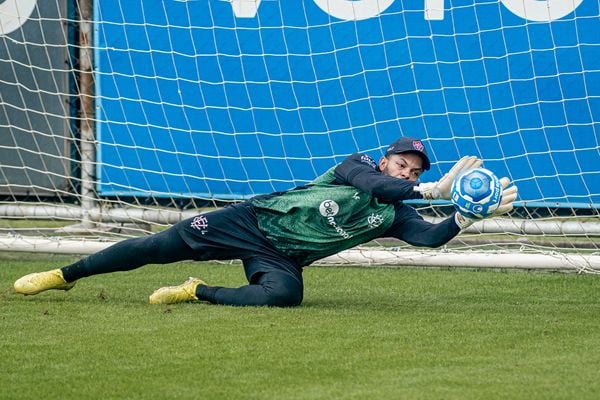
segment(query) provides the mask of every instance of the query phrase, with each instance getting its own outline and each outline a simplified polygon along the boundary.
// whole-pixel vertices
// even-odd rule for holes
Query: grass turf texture
[[[158,286],[181,283],[188,275],[196,275],[214,284],[243,285],[242,266],[190,263],[146,267],[130,272],[92,277],[79,282],[69,293],[53,291],[26,298],[12,293],[12,282],[23,274],[59,266],[74,259],[20,255],[1,258],[0,331],[0,399],[19,398],[237,399],[586,399],[599,399],[598,367],[600,363],[600,278],[588,275],[370,268],[308,268],[305,272],[305,301],[301,307],[292,309],[223,307],[200,304],[149,306],[146,297]]]

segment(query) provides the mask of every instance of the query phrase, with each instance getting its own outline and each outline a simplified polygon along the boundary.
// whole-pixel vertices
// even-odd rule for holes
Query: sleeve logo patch
[[[368,224],[369,228],[374,228],[379,227],[384,221],[384,217],[380,214],[378,214],[372,213],[367,219]]]
[[[372,168],[376,168],[376,166],[377,166],[375,161],[372,157],[363,154],[362,156],[361,154],[360,160],[361,162],[366,164],[372,167]]]
[[[199,215],[193,219],[190,225],[191,227],[192,228],[200,231],[203,236],[207,231],[208,226],[208,222],[207,218],[203,215]]]

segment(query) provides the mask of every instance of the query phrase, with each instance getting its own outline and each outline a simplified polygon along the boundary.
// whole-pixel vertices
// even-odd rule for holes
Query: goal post
[[[482,0],[427,0],[419,3],[388,0],[312,0],[296,2],[269,0],[165,0],[161,2],[102,0],[5,0],[0,7],[0,143],[0,250],[87,254],[131,236],[153,233],[207,208],[305,184],[355,151],[378,158],[399,135],[421,138],[431,155],[432,167],[423,180],[437,180],[463,155],[479,155],[488,169],[512,179],[519,187],[517,209],[508,217],[478,222],[441,249],[424,251],[395,241],[376,241],[322,261],[328,263],[420,265],[552,269],[586,272],[600,271],[600,37],[600,10],[595,1]],[[448,203],[415,201],[410,203],[428,220],[437,222],[452,212]]]

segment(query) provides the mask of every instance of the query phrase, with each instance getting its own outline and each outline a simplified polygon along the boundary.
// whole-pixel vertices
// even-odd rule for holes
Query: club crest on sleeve
[[[379,214],[372,213],[367,219],[369,228],[376,228],[380,226],[384,221],[383,215]]]
[[[193,219],[190,225],[193,229],[199,230],[202,234],[203,236],[207,231],[208,225],[208,221],[206,217],[203,215],[199,215]]]
[[[366,164],[373,168],[376,168],[376,164],[377,165],[374,159],[368,155],[364,154],[362,154],[360,160],[361,162]]]

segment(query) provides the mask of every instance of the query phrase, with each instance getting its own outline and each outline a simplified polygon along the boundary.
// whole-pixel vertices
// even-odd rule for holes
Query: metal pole
[[[79,77],[80,119],[81,185],[81,201],[82,215],[81,224],[84,229],[94,226],[89,214],[94,209],[96,201],[95,182],[95,138],[94,125],[95,115],[93,63],[93,11],[92,0],[79,0],[79,56]]]
[[[447,253],[431,251],[406,251],[350,249],[316,262],[315,265],[346,265],[377,266],[386,265],[391,267],[414,266],[426,267],[491,268],[565,271],[600,274],[600,256],[579,254],[551,253],[526,254],[519,252],[497,254],[480,252],[464,253]],[[0,251],[10,251],[39,252],[61,254],[91,254],[107,248],[116,242],[102,242],[82,239],[48,238],[20,236],[14,236],[4,237],[0,236]]]

